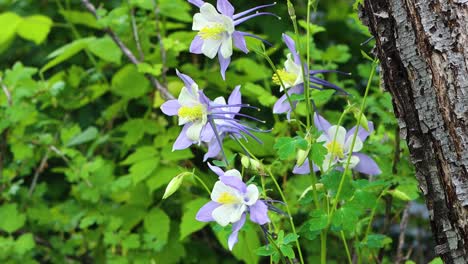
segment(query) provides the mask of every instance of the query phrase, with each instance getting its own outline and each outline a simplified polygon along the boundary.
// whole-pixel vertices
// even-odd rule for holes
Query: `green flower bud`
[[[170,181],[165,190],[165,192],[162,199],[166,199],[178,190],[182,183],[185,176],[193,174],[190,172],[184,172],[176,176]]]
[[[241,163],[244,168],[248,169],[250,166],[250,159],[246,156],[242,155],[241,159]]]

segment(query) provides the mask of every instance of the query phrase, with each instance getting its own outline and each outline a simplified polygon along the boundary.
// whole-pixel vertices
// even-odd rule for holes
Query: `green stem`
[[[349,264],[352,264],[353,263],[352,260],[349,249],[347,243],[346,238],[344,232],[345,231],[340,231],[341,239],[342,237],[343,244],[345,248],[346,253]]]
[[[203,180],[193,173],[192,172],[193,177],[203,186],[208,193],[210,195],[211,195],[211,191],[210,190],[204,182]]]
[[[287,211],[290,224],[294,235],[298,236],[296,231],[295,226],[291,212],[285,196],[281,188],[276,179],[269,168],[266,170],[268,174],[272,180],[280,195],[283,201]],[[296,247],[299,255],[300,261],[301,264],[305,263],[303,259],[302,253],[299,241],[300,240],[296,239]],[[243,147],[252,158],[259,162],[260,162],[260,160],[248,150],[248,149],[241,141],[236,139],[239,144]]]

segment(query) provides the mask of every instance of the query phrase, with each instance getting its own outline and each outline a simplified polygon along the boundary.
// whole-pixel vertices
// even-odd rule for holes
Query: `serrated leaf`
[[[129,169],[132,180],[134,184],[136,184],[144,180],[150,176],[154,170],[158,167],[159,163],[159,157],[155,157],[148,159],[144,160],[134,163]]]
[[[200,208],[211,200],[204,198],[199,198],[189,202],[184,206],[184,210],[182,218],[180,225],[180,240],[182,240],[191,234],[201,229],[208,224],[206,222],[201,222],[196,220],[195,217]]]
[[[269,256],[276,252],[277,252],[276,248],[274,247],[270,244],[269,244],[267,245],[266,245],[256,249],[256,254],[260,256]]]
[[[361,246],[367,247],[373,249],[379,249],[384,247],[387,245],[392,243],[392,239],[390,237],[380,234],[370,234],[366,237],[364,241],[360,243],[360,247]]]
[[[290,259],[294,259],[295,258],[295,254],[294,251],[290,245],[284,245],[284,244],[280,246],[280,251],[281,249],[282,254]]]
[[[94,40],[94,36],[89,38],[79,39],[72,42],[72,43],[65,45],[48,55],[48,59],[54,58],[41,68],[40,72],[44,72],[53,67],[65,61],[78,53],[87,47],[90,41]]]
[[[62,14],[67,21],[73,24],[83,25],[91,28],[100,29],[101,27],[97,22],[96,18],[89,12],[82,11],[68,10],[59,10],[59,13]]]
[[[278,139],[274,146],[275,150],[276,149],[280,159],[285,160],[292,156],[296,153],[296,148],[302,149],[306,149],[308,146],[308,142],[304,139],[298,136],[297,136],[293,138],[287,137],[282,137]]]
[[[18,238],[16,239],[14,249],[17,254],[22,255],[31,250],[35,247],[35,242],[32,234],[30,233],[25,233],[27,234],[23,234]]]
[[[111,92],[127,99],[136,98],[143,96],[147,92],[149,91],[149,81],[145,78],[143,74],[138,72],[136,66],[128,64],[116,73],[112,79],[112,83]]]
[[[312,160],[316,165],[321,166],[322,166],[323,162],[325,159],[325,157],[328,152],[327,147],[326,149],[323,145],[323,143],[313,143],[311,146],[310,152],[310,156]]]
[[[160,209],[156,208],[150,211],[144,218],[144,227],[147,232],[155,236],[158,243],[158,247],[156,250],[161,248],[167,244],[170,230],[170,219],[165,212]]]
[[[9,203],[11,204],[5,204],[0,207],[0,219],[2,219],[0,222],[0,229],[6,231],[7,233],[11,233],[17,230],[23,226],[26,220],[26,216],[18,211],[17,208],[17,204]]]
[[[0,15],[0,25],[2,25],[2,31],[0,35],[0,44],[3,44],[11,41],[14,37],[18,26],[21,22],[22,18],[16,14],[12,12],[6,12],[1,14]]]

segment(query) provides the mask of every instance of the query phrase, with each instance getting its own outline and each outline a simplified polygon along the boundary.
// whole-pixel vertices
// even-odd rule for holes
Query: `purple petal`
[[[220,50],[218,53],[218,57],[220,65],[220,70],[222,77],[223,80],[225,80],[225,73],[231,61],[231,57],[225,58],[222,56]]]
[[[204,156],[203,162],[205,162],[208,158],[212,158],[218,156],[221,151],[221,148],[217,140],[213,140],[209,142],[208,146],[208,150],[207,152]]]
[[[283,95],[283,96],[279,98],[277,102],[275,104],[273,109],[273,113],[279,114],[291,111],[291,106],[288,100],[286,95]],[[302,94],[304,90],[304,89],[302,84],[289,88],[287,91],[289,95],[296,94]],[[296,101],[293,101],[293,107],[295,107],[297,103]]]
[[[245,212],[241,217],[241,219],[233,224],[232,227],[232,232],[229,237],[228,240],[228,245],[230,250],[232,250],[234,246],[238,241],[238,233],[245,223],[246,217]]]
[[[296,49],[295,43],[293,39],[286,34],[283,33],[282,36],[283,40],[287,46],[294,58],[294,61],[295,63],[300,65],[300,58]]]
[[[296,166],[293,169],[293,173],[301,175],[308,174],[310,173],[310,169],[308,160],[307,158],[301,166],[294,165]]]
[[[234,31],[232,35],[233,39],[234,46],[241,50],[242,51],[247,54],[249,51],[247,47],[245,39],[243,34],[242,33],[238,31]]]
[[[178,101],[179,100],[174,99],[173,100],[169,100],[162,104],[161,107],[161,111],[165,114],[169,116],[173,116],[178,114],[178,111],[181,106],[180,105]]]
[[[234,13],[234,8],[229,1],[225,0],[217,0],[217,8],[220,13],[225,15],[229,17],[232,17]]]
[[[359,157],[360,161],[359,162],[353,169],[364,174],[372,175],[376,175],[381,173],[381,170],[373,159],[366,155],[361,153],[353,153],[353,156],[355,156]]]
[[[316,113],[314,113],[314,124],[317,128],[320,131],[324,131],[324,132],[328,131],[328,130],[331,126],[331,124],[324,118]]]
[[[200,8],[205,2],[201,0],[188,0],[188,2]]]
[[[173,146],[173,151],[176,150],[186,149],[186,148],[190,147],[193,143],[186,135],[186,133],[188,129],[191,124],[186,124],[188,125],[185,125],[180,133]]]
[[[234,105],[241,104],[242,102],[241,94],[240,90],[241,86],[239,85],[235,87],[228,99],[228,104],[230,105]],[[239,107],[231,107],[230,110],[230,112],[239,112],[241,108]]]
[[[176,68],[176,73],[180,79],[184,82],[184,85],[191,93],[192,89],[190,89],[195,82],[194,82],[192,78],[187,75],[180,73]]]
[[[211,163],[207,163],[210,169],[220,177],[224,176],[224,171],[218,167],[210,164]]]
[[[197,213],[196,218],[196,220],[203,222],[207,222],[214,221],[212,214],[213,210],[220,206],[220,204],[216,202],[212,201],[210,201],[201,208],[200,209]]]
[[[358,135],[362,142],[364,142],[367,138],[374,130],[373,122],[369,121],[368,124],[369,131],[365,130],[362,126],[359,126]],[[354,135],[356,128],[356,126],[355,126],[349,130],[346,135],[346,139],[349,137]]]
[[[224,184],[233,188],[240,191],[240,192],[245,193],[246,191],[246,185],[242,180],[235,176],[220,176],[219,178],[221,182],[225,183]]]
[[[251,221],[257,223],[261,225],[263,225],[269,222],[270,222],[270,220],[267,213],[268,212],[268,208],[263,201],[258,200],[256,203],[249,207],[250,209],[250,217]]]
[[[215,135],[213,130],[211,126],[209,125],[208,125],[204,127],[201,133],[200,140],[204,142],[211,142],[214,138]]]
[[[244,17],[240,18],[236,20],[234,20],[234,26],[236,26],[248,20],[258,16],[267,15],[274,16],[280,19],[280,17],[273,13],[269,12],[260,12]]]
[[[190,52],[196,54],[201,54],[202,52],[203,39],[200,36],[196,35],[192,41],[189,50]]]

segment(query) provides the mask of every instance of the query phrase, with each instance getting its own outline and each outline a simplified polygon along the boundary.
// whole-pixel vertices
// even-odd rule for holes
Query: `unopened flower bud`
[[[262,165],[261,164],[258,160],[252,159],[250,159],[250,167],[251,169],[256,171],[260,170]]]
[[[297,164],[297,166],[302,166],[305,161],[306,160],[308,156],[309,150],[305,150],[299,149],[296,154]]]
[[[170,181],[165,190],[165,192],[162,199],[166,199],[178,190],[182,183],[185,176],[193,174],[190,172],[184,172],[176,176]]]
[[[242,155],[241,162],[242,166],[247,169],[250,167],[250,159],[246,156]]]

